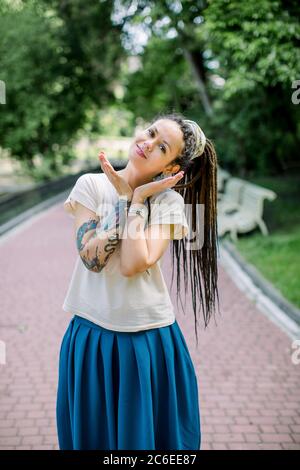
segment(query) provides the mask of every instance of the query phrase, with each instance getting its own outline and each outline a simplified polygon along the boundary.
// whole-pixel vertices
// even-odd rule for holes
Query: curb
[[[49,208],[62,200],[65,194],[67,198],[68,191],[64,191],[55,196],[49,198],[45,201],[38,204],[27,210],[5,223],[0,226],[0,237],[12,231],[13,229],[34,216],[39,213]]]
[[[300,310],[285,299],[275,287],[259,273],[255,267],[247,262],[238,252],[232,243],[227,240],[220,241],[221,263],[225,269],[232,278],[235,283],[249,298],[255,302],[256,306],[274,322],[284,330],[292,339],[300,339]]]

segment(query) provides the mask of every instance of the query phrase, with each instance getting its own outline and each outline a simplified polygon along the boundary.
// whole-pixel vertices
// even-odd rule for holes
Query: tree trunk
[[[193,71],[196,81],[197,86],[199,91],[200,98],[205,112],[208,116],[212,116],[213,112],[209,97],[207,93],[204,79],[205,77],[205,71],[203,66],[202,57],[200,57],[198,51],[191,51],[183,47],[184,56],[190,65]],[[201,60],[198,59],[201,58]]]

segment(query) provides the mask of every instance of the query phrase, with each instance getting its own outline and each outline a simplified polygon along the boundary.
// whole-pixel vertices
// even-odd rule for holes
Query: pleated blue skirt
[[[62,340],[59,357],[59,370],[56,409],[58,439],[60,450],[199,450],[201,442],[200,421],[197,378],[186,342],[177,321],[168,326],[135,332],[120,332],[109,330],[79,316],[75,315],[70,322]]]

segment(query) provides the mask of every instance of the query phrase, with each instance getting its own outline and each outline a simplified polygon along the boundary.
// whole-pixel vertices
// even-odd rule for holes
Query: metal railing
[[[65,191],[72,188],[76,181],[82,174],[91,173],[101,173],[100,164],[95,167],[84,170],[78,173],[64,176],[48,182],[38,184],[30,188],[13,194],[9,194],[1,199],[0,204],[0,235],[5,233],[20,223],[34,214],[58,202],[63,199]],[[125,167],[126,162],[109,159],[113,166],[117,171]]]

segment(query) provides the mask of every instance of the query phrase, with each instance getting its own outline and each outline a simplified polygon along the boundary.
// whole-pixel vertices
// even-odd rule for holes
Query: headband
[[[190,160],[191,160],[203,154],[206,142],[206,138],[204,133],[197,123],[194,121],[185,119],[184,122],[190,125],[191,128],[195,137],[196,142],[194,150],[192,156]]]

